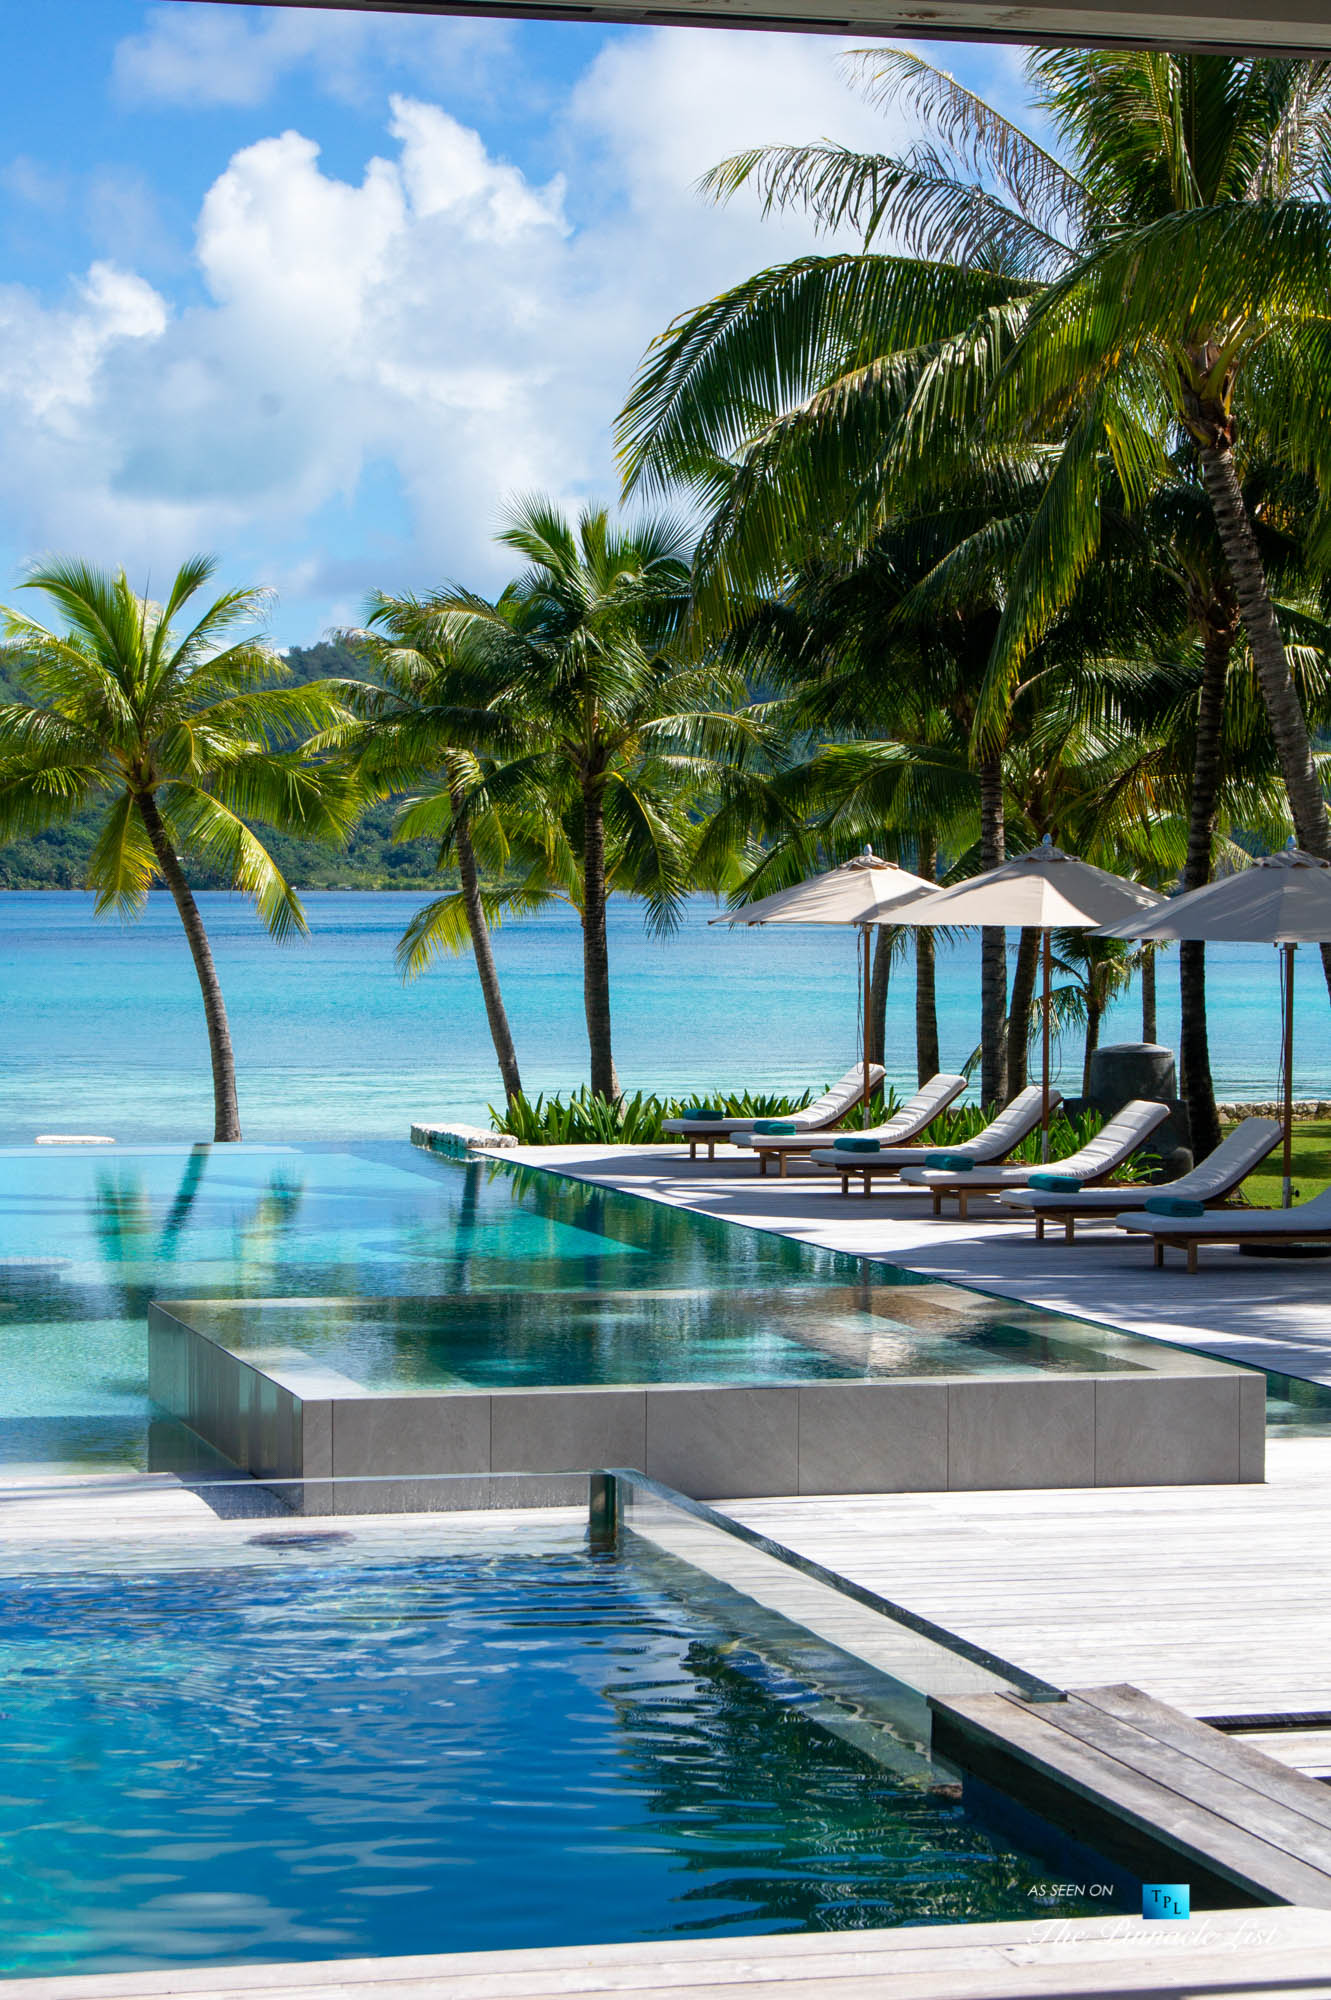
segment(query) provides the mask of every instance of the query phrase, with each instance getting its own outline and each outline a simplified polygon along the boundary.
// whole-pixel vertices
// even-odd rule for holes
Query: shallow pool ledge
[[[1258,1482],[1265,1476],[1265,1383],[1251,1371],[1161,1348],[1130,1372],[798,1382],[637,1385],[374,1393],[296,1353],[241,1354],[193,1323],[188,1301],[150,1308],[149,1383],[152,1399],[243,1469],[260,1478],[356,1481],[475,1477],[477,1496],[460,1504],[481,1505],[491,1475],[531,1475],[530,1504],[576,1504],[588,1471],[611,1465],[633,1466],[694,1498]],[[369,1485],[340,1495],[340,1506],[374,1511],[375,1490]],[[245,1312],[237,1310],[237,1346],[243,1346]],[[436,1504],[423,1485],[416,1505]]]

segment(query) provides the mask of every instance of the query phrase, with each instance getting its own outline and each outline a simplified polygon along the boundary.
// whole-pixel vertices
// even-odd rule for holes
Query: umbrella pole
[[[1284,1079],[1283,1088],[1283,1156],[1282,1207],[1288,1209],[1292,1204],[1292,1139],[1293,1105],[1292,1077],[1295,944],[1287,943],[1282,948],[1284,955],[1283,1058]]]
[[[863,1095],[862,1126],[867,1129],[871,1123],[870,1097],[871,1039],[872,987],[870,936],[870,927],[865,923],[859,926],[863,952]]]
[[[1043,986],[1042,1027],[1042,1160],[1047,1162],[1049,1158],[1050,1084],[1050,998],[1051,976],[1051,933],[1046,929],[1042,934],[1042,964]]]

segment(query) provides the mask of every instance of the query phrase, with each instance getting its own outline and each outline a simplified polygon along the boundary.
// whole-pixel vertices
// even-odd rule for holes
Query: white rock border
[[[1217,1112],[1223,1120],[1234,1121],[1253,1116],[1282,1118],[1284,1109],[1282,1101],[1266,1100],[1267,1101],[1217,1102]],[[1294,1100],[1292,1107],[1293,1116],[1297,1119],[1314,1120],[1331,1120],[1331,1100],[1311,1100]]]
[[[462,1123],[443,1123],[439,1124],[413,1123],[410,1129],[412,1145],[449,1157],[463,1159],[471,1153],[514,1149],[518,1142],[513,1135]]]

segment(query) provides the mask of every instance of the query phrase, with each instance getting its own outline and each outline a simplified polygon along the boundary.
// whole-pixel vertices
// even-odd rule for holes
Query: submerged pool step
[[[1071,1691],[1064,1702],[1033,1704],[1019,1695],[999,1694],[932,1700],[935,1752],[958,1764],[970,1779],[1000,1787],[1146,1879],[1189,1881],[1195,1902],[1215,1906],[1241,1901],[1331,1909],[1331,1794],[1325,1786],[1252,1747],[1126,1685]]]

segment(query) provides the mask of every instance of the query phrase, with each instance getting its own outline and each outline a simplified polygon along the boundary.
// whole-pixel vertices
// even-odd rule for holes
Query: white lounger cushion
[[[1200,1165],[1172,1182],[1136,1187],[1087,1188],[1078,1193],[1025,1189],[1003,1195],[1006,1205],[1031,1213],[1041,1210],[1053,1211],[1090,1205],[1109,1211],[1144,1206],[1147,1200],[1160,1195],[1206,1202],[1217,1201],[1231,1193],[1276,1144],[1281,1136],[1280,1122],[1270,1118],[1254,1117],[1243,1120]]]
[[[1055,1161],[991,1168],[985,1171],[959,1173],[945,1169],[913,1168],[903,1171],[902,1179],[912,1185],[962,1187],[968,1192],[1024,1185],[1034,1173],[1055,1172],[1085,1179],[1099,1178],[1121,1166],[1169,1113],[1169,1107],[1157,1101],[1133,1100],[1105,1124],[1099,1134],[1076,1152]]]
[[[1203,1238],[1211,1234],[1226,1242],[1241,1236],[1277,1236],[1297,1242],[1304,1231],[1331,1232],[1331,1187],[1313,1198],[1289,1209],[1249,1210],[1192,1217],[1163,1216],[1129,1211],[1116,1215],[1115,1220],[1120,1227],[1133,1232]]]
[[[978,1135],[944,1150],[966,1155],[982,1163],[1002,1160],[1040,1121],[1042,1113],[1042,1093],[1040,1087],[1028,1086]],[[810,1155],[815,1164],[859,1174],[883,1165],[892,1168],[919,1164],[927,1154],[945,1149],[935,1146],[906,1146],[861,1153],[848,1149],[821,1149]],[[1059,1092],[1051,1090],[1049,1099],[1051,1110],[1061,1101]]]
[[[862,1064],[857,1064],[817,1100],[799,1111],[781,1115],[781,1122],[794,1124],[801,1129],[816,1130],[835,1125],[864,1094],[864,1070]],[[706,1120],[676,1118],[664,1121],[663,1130],[672,1134],[705,1137],[728,1133],[751,1132],[755,1124],[768,1121],[753,1118]],[[886,1072],[881,1065],[870,1065],[869,1076],[871,1090],[883,1081]]]
[[[854,1136],[889,1143],[910,1140],[924,1130],[965,1089],[965,1076],[939,1073],[887,1121],[879,1126],[855,1131]],[[800,1137],[751,1133],[738,1134],[738,1143],[760,1150],[778,1151],[800,1145]]]

